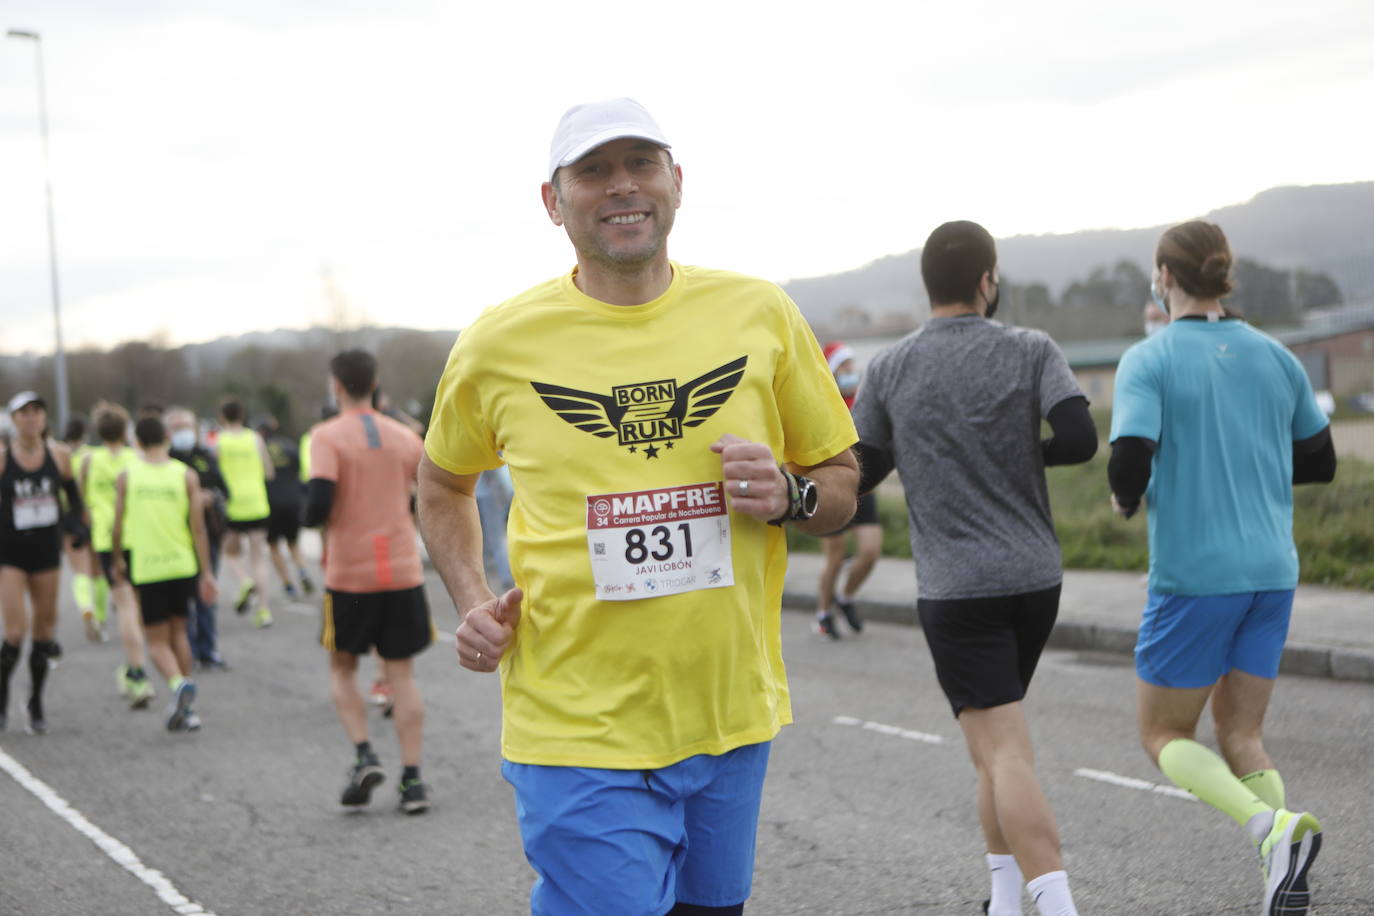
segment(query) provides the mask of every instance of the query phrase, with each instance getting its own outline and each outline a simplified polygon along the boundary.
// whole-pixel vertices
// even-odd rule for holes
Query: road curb
[[[1285,647],[1280,666],[1280,672],[1314,677],[1374,683],[1374,652],[1359,649],[1291,643]],[[1050,637],[1049,646],[1060,649],[1101,651],[1119,653],[1133,653],[1137,634],[1134,627],[1078,620],[1059,619]],[[919,627],[914,603],[860,599],[855,603],[864,619]],[[800,590],[784,590],[782,606],[791,610],[815,612],[816,600],[814,593]]]

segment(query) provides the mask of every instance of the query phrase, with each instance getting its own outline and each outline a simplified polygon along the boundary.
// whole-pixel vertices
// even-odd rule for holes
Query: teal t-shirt
[[[1292,442],[1318,435],[1328,424],[1299,361],[1280,343],[1240,320],[1203,321],[1179,320],[1130,348],[1120,361],[1116,375],[1111,438],[1140,437],[1157,442],[1146,496],[1149,522],[1150,590],[1161,594],[1208,595],[1291,589],[1297,585],[1298,557],[1292,534]]]

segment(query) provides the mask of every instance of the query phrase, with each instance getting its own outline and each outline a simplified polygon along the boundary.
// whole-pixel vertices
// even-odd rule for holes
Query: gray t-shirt
[[[891,453],[907,495],[912,550],[916,560],[919,597],[931,599],[953,599],[1018,594],[1052,587],[1062,580],[1062,558],[1052,522],[1040,443],[1040,421],[1059,402],[1082,394],[1061,351],[1045,333],[971,316],[930,319],[919,329],[879,354],[868,367],[853,412],[861,441]]]

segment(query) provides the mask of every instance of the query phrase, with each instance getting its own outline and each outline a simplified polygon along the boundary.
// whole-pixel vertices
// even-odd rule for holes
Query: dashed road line
[[[184,895],[159,871],[146,866],[126,844],[111,836],[92,823],[48,785],[36,777],[21,764],[5,752],[0,749],[0,768],[7,772],[13,779],[76,830],[89,839],[114,862],[152,889],[167,906],[182,916],[215,916],[212,912]]]
[[[859,727],[882,734],[913,741],[934,744],[941,744],[946,743],[946,739],[939,735],[913,730],[871,721],[862,720],[855,717],[845,716],[835,716],[832,720],[833,724],[852,727]]]
[[[1124,788],[1150,792],[1196,802],[1197,798],[1187,791],[1174,786],[1157,784],[1141,779],[1119,775],[1111,772],[1085,768],[1079,768],[1074,771],[1075,775],[1085,778]]]

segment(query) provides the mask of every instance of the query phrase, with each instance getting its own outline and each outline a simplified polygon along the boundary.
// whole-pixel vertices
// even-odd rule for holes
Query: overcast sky
[[[430,328],[461,328],[483,309],[573,265],[571,250],[538,201],[550,136],[561,111],[576,102],[629,94],[655,113],[684,169],[684,201],[669,249],[675,259],[785,280],[847,269],[918,245],[943,220],[975,218],[998,236],[1151,225],[1184,219],[1276,186],[1374,179],[1374,5],[1369,0],[1040,2],[697,2],[689,4],[233,0],[6,0],[0,26],[41,31],[45,57],[66,342],[71,346],[153,338],[179,343],[250,330],[327,323],[326,272],[362,321]],[[0,351],[51,348],[52,333],[33,43],[11,39],[0,42]]]

